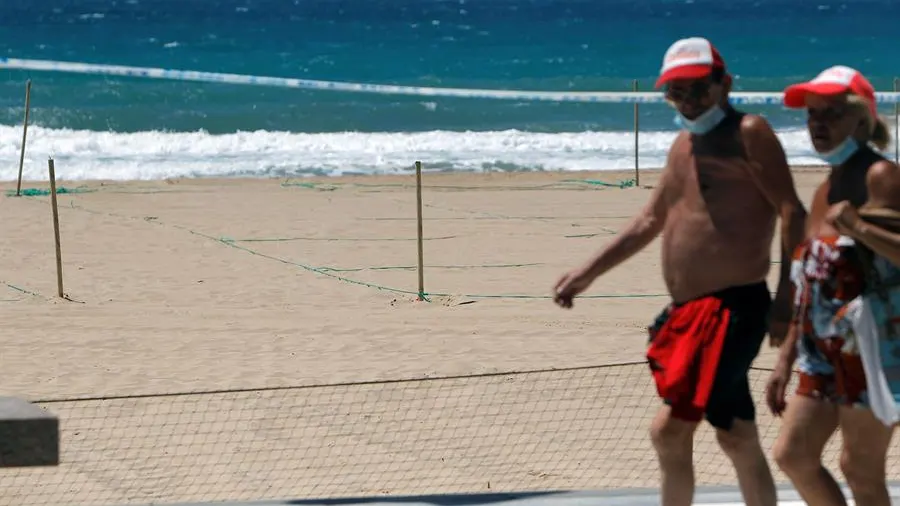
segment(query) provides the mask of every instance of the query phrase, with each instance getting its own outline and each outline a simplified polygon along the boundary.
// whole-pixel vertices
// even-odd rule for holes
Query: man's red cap
[[[716,68],[725,69],[725,63],[718,51],[707,39],[699,37],[693,37],[676,41],[669,47],[664,56],[659,78],[656,83],[656,89],[673,79],[696,79],[706,77]]]

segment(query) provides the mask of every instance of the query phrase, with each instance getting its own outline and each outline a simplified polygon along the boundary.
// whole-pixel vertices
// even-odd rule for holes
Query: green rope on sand
[[[29,197],[38,196],[50,196],[50,189],[36,188],[27,188],[21,190],[20,195]],[[63,187],[57,187],[56,192],[58,194],[66,194],[87,193],[96,191],[97,190],[84,187],[71,188]],[[8,190],[5,196],[12,197],[16,196],[16,190]]]
[[[3,282],[7,287],[18,292],[37,297],[41,297],[41,295],[32,291],[26,289],[12,284],[7,282]],[[5,301],[21,300],[22,299],[1,299]]]
[[[353,279],[336,274],[334,272],[342,272],[326,267],[317,267],[289,260],[248,248],[237,243],[232,239],[222,236],[218,237],[199,232],[183,227],[178,227],[190,233],[248,253],[254,255],[332,278],[347,283],[393,293],[401,294],[414,295],[425,301],[429,301],[428,297],[458,297],[474,299],[549,299],[553,297],[546,295],[504,294],[460,294],[427,292],[421,293],[411,290],[400,289]],[[668,297],[668,294],[609,294],[605,295],[581,295],[579,299],[607,299],[630,298],[649,298]]]
[[[145,217],[144,221],[158,226],[171,227],[244,252],[255,256],[284,264],[350,284],[398,294],[414,295],[425,301],[429,301],[428,297],[458,297],[472,299],[551,299],[550,295],[510,294],[487,294],[420,292],[371,283],[343,276],[337,273],[356,271],[349,269],[339,269],[332,267],[318,267],[286,259],[244,246],[233,238],[226,236],[216,236],[196,231],[184,226],[152,220]],[[669,297],[665,293],[625,294],[608,294],[582,295],[578,299],[621,299]],[[95,211],[72,203],[72,208],[91,213],[130,219],[136,219],[137,217],[108,212]],[[440,267],[447,268],[498,267],[522,267],[530,264],[488,264],[480,266],[446,265]],[[15,286],[7,284],[10,288],[33,295],[37,294]],[[407,266],[387,266],[386,269],[407,269]]]
[[[338,188],[333,185],[328,185],[320,183],[310,182],[285,182],[280,185],[283,187],[290,187],[292,186],[301,187],[323,191],[332,191]]]
[[[562,182],[580,183],[598,186],[618,188],[622,189],[627,188],[634,187],[636,183],[635,179],[629,179],[621,181],[614,183],[610,183],[598,180],[584,179],[567,179]]]

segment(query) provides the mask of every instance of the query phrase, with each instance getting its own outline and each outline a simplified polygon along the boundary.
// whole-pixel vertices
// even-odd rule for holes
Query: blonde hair
[[[889,128],[884,120],[877,115],[873,116],[865,99],[857,95],[848,95],[847,100],[848,104],[863,110],[866,120],[869,133],[869,137],[868,141],[875,145],[881,151],[885,150],[890,143],[891,139]]]
[[[891,137],[889,129],[885,121],[879,117],[874,118],[874,126],[872,132],[871,142],[880,150],[885,150],[890,143]]]

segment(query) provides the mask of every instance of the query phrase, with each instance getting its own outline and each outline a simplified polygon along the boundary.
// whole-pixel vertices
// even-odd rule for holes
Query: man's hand
[[[855,237],[856,232],[861,220],[859,215],[856,210],[849,201],[843,201],[831,206],[826,214],[825,219],[826,223],[832,226],[842,234],[852,237]]]
[[[555,285],[553,299],[556,304],[564,308],[571,308],[573,305],[573,299],[589,287],[595,278],[586,270],[581,268],[569,272],[562,276]]]
[[[667,218],[672,191],[671,187],[672,169],[671,160],[672,150],[670,150],[666,164],[656,185],[642,211],[599,252],[583,267],[569,272],[560,278],[554,286],[553,301],[562,308],[571,308],[575,297],[588,288],[595,279],[628,259],[648,245],[662,230]]]

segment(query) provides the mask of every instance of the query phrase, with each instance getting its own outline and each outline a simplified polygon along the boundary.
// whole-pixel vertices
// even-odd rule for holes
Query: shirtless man
[[[564,275],[555,286],[554,301],[564,308],[572,308],[574,297],[588,288],[595,279],[636,254],[662,233],[662,271],[672,302],[650,327],[649,363],[661,398],[665,401],[651,425],[651,437],[660,463],[663,506],[690,506],[694,494],[693,435],[703,417],[716,428],[718,443],[734,464],[747,506],[774,506],[777,500],[773,479],[758,438],[754,406],[747,375],[768,330],[773,344],[782,341],[791,317],[789,266],[792,251],[803,239],[805,211],[797,195],[782,146],[767,122],[761,117],[737,111],[727,102],[732,80],[718,51],[704,38],[679,39],[666,51],[657,87],[664,86],[666,99],[677,111],[676,120],[683,128],[673,143],[659,181],[643,210],[601,251],[585,265]],[[774,305],[766,283],[775,224],[781,218],[782,270]],[[690,370],[696,357],[700,371]]]
[[[767,403],[775,415],[783,415],[783,424],[774,449],[775,460],[807,503],[816,506],[846,506],[845,497],[831,474],[821,464],[824,447],[839,426],[843,437],[840,465],[857,504],[869,506],[889,506],[891,502],[886,483],[886,457],[897,415],[877,417],[879,389],[871,386],[872,373],[879,368],[887,372],[887,404],[892,405],[900,392],[900,364],[894,339],[885,339],[881,332],[862,332],[852,321],[852,307],[868,296],[876,323],[884,330],[896,325],[889,308],[900,300],[900,237],[896,227],[900,206],[900,168],[872,148],[884,149],[889,141],[889,130],[877,114],[874,88],[857,70],[840,65],[825,70],[810,82],[794,84],[785,90],[784,103],[789,108],[806,108],[808,130],[815,149],[832,170],[814,194],[808,222],[808,239],[795,255],[797,321],[789,333],[767,387]],[[867,370],[862,352],[867,338],[875,348],[881,348],[881,362]],[[785,389],[796,361],[800,382],[789,404],[785,402]],[[878,224],[893,215],[894,228]]]

